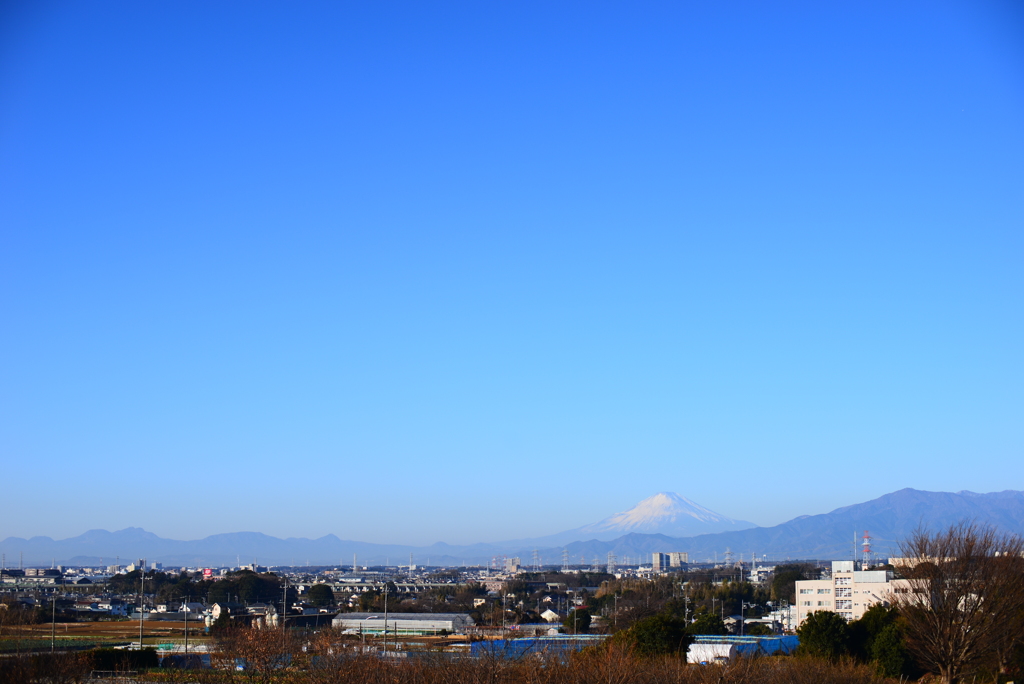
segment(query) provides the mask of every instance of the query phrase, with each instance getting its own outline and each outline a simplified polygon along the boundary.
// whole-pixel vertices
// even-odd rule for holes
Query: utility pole
[[[143,642],[144,610],[144,590],[145,568],[143,567],[141,571],[140,598],[140,638],[139,649],[142,650]]]
[[[384,586],[384,635],[383,650],[386,657],[387,649],[387,633],[388,611],[387,601],[388,595],[388,585],[386,580]]]
[[[287,594],[288,580],[287,576],[284,576],[284,585],[283,608],[282,617],[281,621],[282,625],[282,631],[284,634],[287,614]]]
[[[55,649],[55,625],[56,603],[57,598],[56,593],[56,588],[55,586],[53,597],[52,617],[51,628],[51,653],[53,653]]]

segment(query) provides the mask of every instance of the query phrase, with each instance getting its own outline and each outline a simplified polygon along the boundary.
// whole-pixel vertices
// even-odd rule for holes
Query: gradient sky
[[[866,500],[905,487],[942,491],[1024,489],[1024,11],[1016,2],[385,2],[5,2],[0,14],[0,449],[3,463],[0,538],[140,527],[179,540],[232,531],[409,543],[488,541],[553,533],[598,520],[659,491],[675,491],[723,514],[765,525]]]

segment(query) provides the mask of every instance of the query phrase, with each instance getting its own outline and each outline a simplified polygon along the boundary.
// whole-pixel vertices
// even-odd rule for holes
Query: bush
[[[91,663],[87,657],[79,653],[54,653],[48,654],[22,655],[0,658],[0,682],[46,682],[50,684],[69,684],[82,681],[88,674],[91,669]]]
[[[849,654],[850,634],[850,629],[845,619],[838,614],[830,611],[815,611],[810,614],[797,630],[800,641],[799,652],[803,654],[823,658],[833,662],[842,656]]]
[[[617,647],[628,649],[640,656],[646,657],[662,655],[684,655],[695,638],[686,631],[687,624],[682,620],[664,614],[660,614],[637,621],[629,628],[615,634],[610,641]]]
[[[565,660],[483,658],[470,660],[450,660],[442,658],[407,659],[402,662],[382,662],[379,658],[367,657],[324,659],[321,666],[299,674],[291,680],[282,672],[278,681],[308,684],[449,684],[454,683],[474,684],[633,684],[886,684],[869,666],[848,663],[834,664],[818,659],[780,658],[741,658],[732,664],[720,666],[687,665],[681,658],[670,656],[640,657],[629,649],[610,644],[603,648],[587,649]]]
[[[91,658],[92,669],[107,671],[136,671],[154,668],[158,668],[159,663],[156,650],[151,648],[147,648],[139,650],[125,650],[110,648],[94,649],[86,654]]]

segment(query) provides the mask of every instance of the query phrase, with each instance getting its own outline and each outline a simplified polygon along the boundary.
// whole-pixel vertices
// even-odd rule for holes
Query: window
[[[852,610],[852,601],[848,600],[836,600],[835,604],[836,610]]]
[[[818,601],[817,603],[818,607],[822,607],[829,608],[831,607],[831,601]]]
[[[803,606],[810,607],[812,604],[812,602],[810,601],[803,601],[802,604]]]
[[[814,590],[809,588],[801,588],[799,592],[801,594],[810,594],[814,593]]]
[[[852,583],[852,578],[848,577],[836,577],[835,580],[835,586],[850,586]]]
[[[836,597],[852,597],[852,590],[849,588],[837,588],[835,593]]]
[[[819,588],[817,591],[818,594],[829,594],[831,593],[831,589],[827,588]]]

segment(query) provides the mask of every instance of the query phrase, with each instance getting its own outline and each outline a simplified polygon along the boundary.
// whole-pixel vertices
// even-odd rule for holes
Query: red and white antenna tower
[[[862,539],[862,562],[866,570],[866,568],[870,565],[871,547],[870,549],[871,538],[869,531],[865,530]]]

